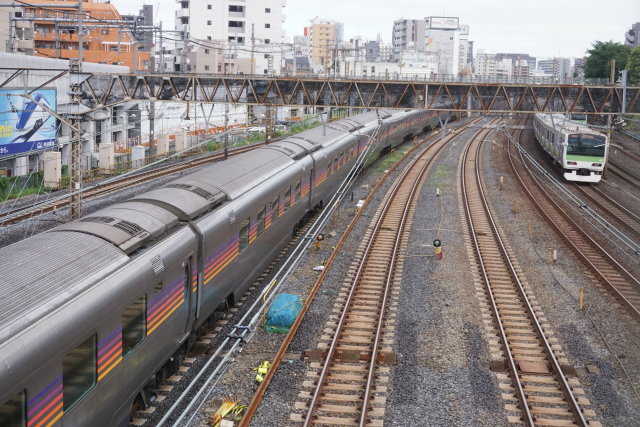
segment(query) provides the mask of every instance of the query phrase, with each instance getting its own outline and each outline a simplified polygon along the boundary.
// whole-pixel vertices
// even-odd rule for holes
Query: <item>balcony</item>
[[[177,18],[181,18],[186,17],[184,18],[189,18],[190,14],[190,9],[186,8],[180,8],[182,9],[177,9],[175,12],[175,17]]]
[[[39,41],[54,41],[58,40],[61,42],[79,42],[79,38],[77,34],[60,33],[56,33],[52,32],[50,33],[38,32],[34,32],[34,40]]]

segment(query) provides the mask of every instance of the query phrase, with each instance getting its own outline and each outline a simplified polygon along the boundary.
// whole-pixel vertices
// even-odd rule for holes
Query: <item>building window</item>
[[[108,29],[104,29],[100,32],[104,35],[108,35],[109,34],[109,30]]]
[[[212,36],[207,36],[207,40],[210,41],[212,40]]]
[[[207,25],[210,25],[208,26],[212,25],[212,21],[210,20],[209,20],[207,21]]]
[[[205,65],[204,68],[205,71],[209,71],[210,68],[209,65]]]
[[[208,49],[206,49],[204,50],[205,54],[209,54],[210,52],[210,50]]]
[[[239,252],[243,252],[248,247],[249,239],[249,233],[250,219],[248,218],[242,221],[239,225],[240,225],[239,240]]]
[[[265,28],[271,28],[271,27],[270,23],[265,23]]]
[[[181,3],[181,8],[184,9],[188,9],[189,7],[189,2],[184,1],[182,2]]]
[[[63,408],[65,412],[67,411],[85,395],[96,383],[96,336],[93,335],[65,356],[63,360]]]
[[[265,44],[269,44],[270,43],[270,39],[265,39]]]
[[[212,9],[212,5],[210,4],[208,4],[207,7],[208,10],[211,10]]]
[[[220,65],[218,65],[218,72],[222,72],[222,66]]]
[[[229,27],[234,28],[243,28],[244,26],[244,22],[242,21],[229,21],[228,24]]]
[[[264,59],[268,59],[269,58],[269,54],[264,54]]]
[[[234,5],[229,5],[229,12],[244,12],[244,6]]]
[[[145,316],[146,296],[142,296],[132,304],[125,308],[122,314],[122,323],[123,327],[122,332],[122,356],[124,357],[140,343],[144,339],[146,331],[146,320]]]
[[[269,8],[265,8],[265,13],[271,13],[271,9]]]
[[[26,400],[25,391],[19,393],[13,398],[0,406],[0,425],[5,426],[15,426],[17,427],[26,426]]]

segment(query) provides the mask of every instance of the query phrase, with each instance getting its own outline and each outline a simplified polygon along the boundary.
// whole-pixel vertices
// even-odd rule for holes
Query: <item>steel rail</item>
[[[490,210],[481,180],[480,163],[482,140],[476,144],[476,155],[474,164],[475,174],[479,194],[483,205],[486,218],[493,232],[503,258],[516,285],[517,290],[522,299],[524,307],[527,311],[536,332],[550,361],[557,380],[559,381],[566,397],[571,411],[582,426],[587,426],[588,424],[568,383],[560,365],[540,324],[508,253]],[[498,323],[505,351],[508,355],[510,367],[512,371],[518,394],[522,402],[527,424],[534,426],[535,421],[529,407],[527,397],[519,377],[519,372],[516,368],[515,359],[509,347],[505,331],[502,324],[497,305],[490,283],[480,247],[475,231],[469,203],[465,173],[468,154],[473,144],[473,140],[467,146],[463,157],[462,178],[463,193],[467,215],[474,245],[485,282]]]
[[[446,145],[450,138],[439,140],[440,146],[432,145],[424,149],[405,169],[389,191],[389,196],[382,207],[380,215],[374,225],[371,236],[363,253],[361,262],[354,277],[352,286],[337,324],[335,333],[317,382],[317,386],[311,399],[305,420],[303,425],[308,426],[312,423],[313,415],[319,402],[322,386],[328,375],[329,367],[333,360],[340,335],[343,328],[349,307],[354,298],[358,283],[364,272],[366,261],[376,242],[376,236],[391,206],[395,196],[409,174],[426,153],[435,147],[436,153],[430,157],[428,162],[423,165],[416,181],[420,181],[425,171],[430,165],[432,160]],[[366,418],[367,404],[371,386],[373,373],[376,361],[374,356],[376,354],[373,349],[369,361],[370,365],[364,395],[360,425],[364,425]],[[382,319],[385,308],[381,302],[379,320],[376,326],[376,346],[379,341],[380,331],[383,325]],[[389,272],[385,280],[383,301],[386,302],[393,264],[389,264]],[[392,252],[396,254],[400,240],[396,235]],[[412,199],[407,199],[407,204],[402,211],[405,219]]]
[[[640,238],[640,217],[603,192],[597,186],[589,186],[573,185],[573,188],[590,200],[610,217],[624,227],[634,235]],[[634,242],[629,238],[630,243],[635,243],[637,250],[640,250],[640,245],[638,241]]]
[[[331,266],[338,255],[342,247],[367,207],[373,199],[379,189],[386,180],[399,166],[403,161],[426,141],[426,140],[408,150],[396,163],[394,163],[375,185],[367,197],[362,207],[352,219],[347,228],[336,245],[336,249],[331,254],[323,270],[313,286],[307,298],[305,298],[301,311],[294,322],[274,358],[272,362],[271,366],[266,375],[248,406],[238,427],[247,427],[255,414],[276,372],[278,367],[287,351],[315,298],[329,271]],[[480,119],[474,119],[456,127],[459,128],[476,122]],[[437,137],[433,143],[437,143],[442,137]]]
[[[468,149],[466,149],[463,155],[461,173],[461,184],[464,203],[465,211],[474,249],[478,256],[477,260],[481,268],[481,272],[489,295],[492,308],[495,318],[500,319],[498,307],[493,292],[490,288],[488,274],[484,264],[472,219],[468,199],[464,165],[466,164],[467,160]],[[502,344],[507,357],[507,361],[516,387],[516,392],[520,401],[523,405],[523,411],[528,425],[534,425],[533,416],[528,405],[526,403],[526,396],[521,382],[518,373],[514,358],[508,343],[506,332],[502,323],[498,320],[497,324],[499,331]],[[490,130],[482,132],[482,138],[488,134]],[[481,132],[478,132],[475,137],[478,138]],[[467,148],[471,145],[470,141]]]
[[[594,274],[603,281],[606,287],[610,289],[623,305],[628,308],[635,317],[640,320],[640,307],[635,306],[609,279],[577,245],[575,241],[575,236],[581,236],[599,252],[600,257],[604,259],[615,269],[627,277],[627,279],[635,285],[636,289],[640,289],[640,282],[628,271],[621,265],[603,248],[578,225],[553,199],[534,176],[532,172],[527,165],[523,156],[521,149],[517,149],[520,157],[520,162],[525,168],[529,176],[538,190],[546,197],[545,200],[553,207],[554,207],[573,229],[571,232],[572,236],[555,222],[545,208],[532,192],[522,176],[517,169],[510,149],[508,149],[508,155],[511,167],[522,188],[541,214],[547,221],[560,235],[565,241],[574,251],[589,267]]]
[[[153,169],[124,176],[120,176],[109,179],[105,182],[97,183],[87,187],[80,191],[73,192],[73,194],[83,193],[85,197],[90,198],[101,197],[148,181],[205,165],[218,160],[224,159],[224,153],[216,153],[189,160],[183,163],[170,165],[159,169]],[[0,225],[4,226],[14,224],[27,219],[31,219],[56,210],[66,203],[71,196],[71,192],[46,201],[35,203],[10,210],[0,215]],[[265,144],[259,143],[228,150],[229,157],[250,151]]]

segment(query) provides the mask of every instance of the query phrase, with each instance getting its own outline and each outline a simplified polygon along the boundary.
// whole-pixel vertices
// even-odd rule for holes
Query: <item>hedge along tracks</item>
[[[156,179],[183,172],[216,161],[224,159],[224,153],[207,154],[191,160],[168,166],[139,172],[133,171],[124,175],[111,178],[99,183],[86,187],[80,192],[84,200],[105,196]],[[0,204],[0,227],[9,225],[32,219],[44,214],[53,212],[67,207],[71,195],[67,193],[44,201],[40,201],[8,210],[4,213],[4,208]],[[259,143],[228,150],[228,155],[232,156],[252,150],[265,143]]]
[[[544,188],[540,181],[528,167],[520,150],[518,150],[518,159],[514,161],[513,144],[509,142],[507,151],[512,170],[525,192],[541,214],[560,235],[578,257],[583,260],[590,270],[636,319],[640,321],[640,281],[619,263],[601,246],[578,224],[572,219],[570,213],[565,211]]]
[[[477,286],[477,291],[492,313],[502,350],[510,375],[498,374],[498,378],[505,402],[509,422],[516,423],[523,422],[527,425],[547,425],[552,426],[575,425],[596,425],[594,411],[581,408],[590,404],[587,399],[575,397],[584,393],[576,379],[568,380],[560,364],[568,363],[558,345],[554,344],[553,333],[531,292],[511,250],[502,239],[502,232],[492,216],[481,181],[480,167],[482,142],[491,130],[482,130],[467,146],[463,156],[460,176],[462,203],[477,267],[476,283],[483,283],[483,287]],[[492,352],[496,353],[497,343],[490,343]]]
[[[376,195],[380,187],[391,173],[411,154],[421,146],[421,144],[413,147],[386,172],[371,191],[365,202],[364,206],[357,212],[336,246],[325,266],[304,303],[302,310],[284,340],[272,362],[272,365],[249,405],[244,417],[239,426],[248,426],[257,410],[285,354],[314,299],[340,250],[369,204]],[[309,391],[301,391],[299,396],[303,399],[303,402],[298,402],[297,406],[308,407],[307,402],[310,396]],[[317,376],[317,371],[321,366],[317,363],[311,363],[310,375]],[[335,328],[335,321],[330,320],[325,331],[332,332]],[[458,127],[463,127],[479,121],[475,119],[464,123]],[[347,285],[340,291],[348,294],[350,281],[347,280]],[[445,144],[455,136],[449,135],[444,138]],[[293,417],[301,421],[301,414],[299,413]],[[318,352],[322,358],[323,350]],[[432,144],[439,144],[438,139]]]

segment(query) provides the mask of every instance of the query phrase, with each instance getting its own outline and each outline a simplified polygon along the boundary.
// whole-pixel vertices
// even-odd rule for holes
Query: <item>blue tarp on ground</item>
[[[287,333],[297,317],[302,307],[302,302],[299,296],[290,294],[282,293],[275,298],[267,314],[265,329],[268,332]]]

